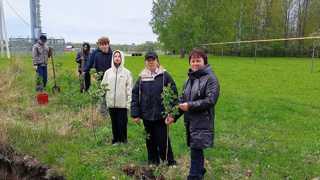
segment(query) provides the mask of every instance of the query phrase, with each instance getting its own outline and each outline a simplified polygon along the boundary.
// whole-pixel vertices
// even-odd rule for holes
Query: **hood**
[[[120,52],[121,58],[121,62],[119,67],[117,68],[119,69],[123,69],[124,68],[125,58],[124,53],[123,52],[119,50],[115,50],[112,54],[111,67],[112,69],[116,69],[115,65],[114,64],[113,58],[115,53],[118,52]]]
[[[213,71],[211,66],[209,63],[204,66],[200,68],[196,71],[192,71],[191,68],[187,71],[189,72],[187,73],[190,78],[198,78],[205,75],[213,73]]]
[[[83,42],[82,47],[85,45],[87,45],[90,51],[90,44],[87,42]]]
[[[152,81],[155,79],[151,76],[150,76],[148,71],[147,68],[143,69],[139,74],[139,75],[142,79],[142,81]],[[159,68],[156,76],[161,75],[159,74],[164,74],[165,70],[166,71],[163,66],[160,66]]]

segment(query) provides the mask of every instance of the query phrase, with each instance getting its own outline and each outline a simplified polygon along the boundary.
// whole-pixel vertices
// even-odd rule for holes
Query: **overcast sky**
[[[80,43],[85,42],[95,43],[100,37],[104,36],[109,37],[111,44],[141,44],[147,41],[157,41],[157,36],[153,34],[152,29],[149,25],[151,18],[152,0],[40,0],[41,10],[42,32],[53,38],[64,38],[66,42],[71,42]],[[3,0],[3,4],[8,38],[13,37],[31,37],[31,29],[27,24],[31,25],[30,18],[30,7],[29,0]],[[12,9],[12,8],[22,17],[23,21],[19,17]],[[13,7],[11,8],[8,4],[9,3]]]

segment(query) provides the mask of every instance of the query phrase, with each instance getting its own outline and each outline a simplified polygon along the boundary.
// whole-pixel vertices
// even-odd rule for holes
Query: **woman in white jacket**
[[[114,145],[118,143],[118,142],[123,143],[127,143],[127,123],[128,121],[127,110],[130,109],[132,90],[132,76],[131,72],[124,67],[124,54],[121,50],[117,50],[113,52],[112,59],[111,68],[107,70],[104,74],[103,80],[102,80],[101,84],[108,84],[108,88],[109,90],[106,95],[106,103],[109,110],[110,115],[112,124],[112,129],[113,137],[112,144]]]

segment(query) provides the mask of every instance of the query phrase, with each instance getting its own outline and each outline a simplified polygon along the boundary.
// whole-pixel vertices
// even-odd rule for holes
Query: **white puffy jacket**
[[[112,55],[111,68],[106,71],[105,72],[101,84],[108,84],[107,89],[110,89],[109,90],[106,95],[106,101],[107,107],[112,108],[123,108],[130,109],[130,107],[132,99],[132,76],[131,72],[124,67],[124,63],[125,63],[124,59],[124,55],[123,51],[115,50]],[[121,63],[119,67],[117,68],[114,64],[113,57],[115,53],[116,52],[120,52],[121,56]]]

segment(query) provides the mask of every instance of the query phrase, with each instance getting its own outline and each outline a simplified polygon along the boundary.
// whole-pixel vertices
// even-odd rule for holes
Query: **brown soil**
[[[51,166],[45,165],[43,165],[40,161],[33,157],[29,157],[18,155],[13,154],[11,155],[5,155],[5,153],[1,152],[0,152],[0,179],[9,180],[31,180],[29,179],[36,180],[64,180],[65,178],[54,174],[50,174],[48,171],[50,167]]]
[[[156,177],[153,175],[155,170],[155,168],[151,167],[150,168],[142,167],[130,167],[126,166],[126,167],[120,169],[125,173],[125,174],[134,178],[135,179],[152,180],[164,180],[166,179],[162,176]]]

